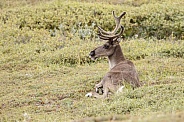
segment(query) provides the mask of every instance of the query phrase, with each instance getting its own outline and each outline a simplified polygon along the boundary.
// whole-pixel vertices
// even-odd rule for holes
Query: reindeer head
[[[111,32],[108,32],[104,30],[100,27],[98,25],[99,30],[99,34],[98,34],[100,39],[105,40],[107,40],[107,42],[101,46],[97,47],[97,48],[90,52],[90,54],[89,54],[92,60],[94,60],[99,57],[106,56],[111,56],[114,52],[117,45],[119,45],[119,41],[120,43],[122,32],[123,34],[124,27],[120,25],[120,21],[122,17],[127,13],[125,12],[124,12],[118,17],[115,16],[114,11],[112,13],[115,20],[116,25],[115,29]],[[116,34],[119,28],[121,29],[119,33],[117,34]]]

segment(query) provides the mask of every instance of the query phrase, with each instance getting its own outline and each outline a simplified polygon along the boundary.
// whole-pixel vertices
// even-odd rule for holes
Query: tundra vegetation
[[[86,121],[151,121],[184,121],[184,21],[184,2],[180,0],[81,0],[1,0],[0,3],[0,121],[4,122],[15,121],[32,121],[36,122],[45,121],[69,121],[73,120]],[[97,23],[105,30],[112,30],[115,26],[111,13],[114,10],[118,16],[121,12],[126,11],[126,15],[121,21],[125,28],[123,36],[124,40],[120,45],[126,58],[132,61],[135,65],[139,75],[140,82],[145,85],[134,90],[128,86],[124,88],[122,93],[114,95],[102,100],[101,99],[89,98],[84,97],[86,93],[92,90],[94,85],[100,81],[108,70],[108,62],[106,58],[100,58],[95,62],[91,60],[88,55],[91,50],[105,43],[100,41],[97,35]]]

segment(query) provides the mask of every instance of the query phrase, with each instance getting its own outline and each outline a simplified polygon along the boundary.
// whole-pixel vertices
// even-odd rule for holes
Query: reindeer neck
[[[114,52],[111,56],[108,56],[109,64],[109,68],[111,69],[116,65],[122,61],[126,60],[125,59],[125,58],[121,49],[120,45],[117,45]]]

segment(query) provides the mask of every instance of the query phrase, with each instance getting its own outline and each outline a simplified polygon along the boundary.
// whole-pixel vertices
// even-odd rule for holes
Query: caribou
[[[108,57],[110,71],[108,72],[107,73],[99,83],[95,85],[95,90],[86,94],[85,96],[87,97],[104,98],[108,97],[110,93],[112,93],[121,92],[125,85],[127,83],[131,85],[133,89],[141,86],[140,83],[139,79],[138,74],[134,65],[132,61],[126,59],[122,51],[120,44],[119,44],[122,39],[122,35],[124,31],[124,27],[120,24],[121,20],[121,18],[127,13],[125,12],[121,13],[121,15],[117,17],[114,11],[112,11],[112,14],[114,18],[116,25],[113,31],[110,32],[108,31],[103,30],[102,28],[98,26],[99,31],[98,35],[101,40],[106,40],[106,43],[96,48],[92,51],[91,51],[89,55],[92,60],[94,60],[100,57]],[[101,94],[99,93],[100,89],[102,91]],[[119,28],[121,30],[118,32]]]

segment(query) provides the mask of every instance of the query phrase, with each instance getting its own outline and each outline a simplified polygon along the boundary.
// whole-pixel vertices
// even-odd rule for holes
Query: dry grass
[[[99,82],[108,70],[108,63],[106,59],[100,59],[93,63],[88,57],[88,52],[104,42],[91,41],[90,38],[82,39],[77,36],[68,37],[65,41],[58,41],[59,35],[54,36],[46,29],[35,29],[31,30],[28,28],[18,29],[16,24],[12,24],[10,20],[9,23],[0,24],[1,29],[0,32],[0,103],[0,121],[4,122],[15,121],[32,121],[37,122],[44,121],[48,122],[59,121],[70,121],[74,120],[89,121],[146,121],[150,122],[159,121],[183,121],[184,119],[184,66],[184,49],[183,45],[184,41],[170,37],[166,40],[158,40],[154,38],[144,39],[140,39],[130,38],[120,44],[126,57],[134,62],[137,68],[141,82],[145,84],[140,88],[133,90],[127,87],[121,94],[112,95],[108,99],[100,100],[84,97],[86,93],[92,90],[94,85]],[[10,12],[15,12],[17,7],[23,8],[27,11],[38,8],[43,9],[43,0],[39,1],[42,7],[36,3],[38,1],[22,1],[18,0],[8,5],[8,1],[0,2],[0,6],[3,5],[3,10],[12,15],[19,16]],[[49,10],[55,10],[51,9],[53,4],[48,4],[44,7],[50,7]],[[112,7],[112,5],[105,3],[104,6]],[[33,6],[27,8],[23,5]]]

